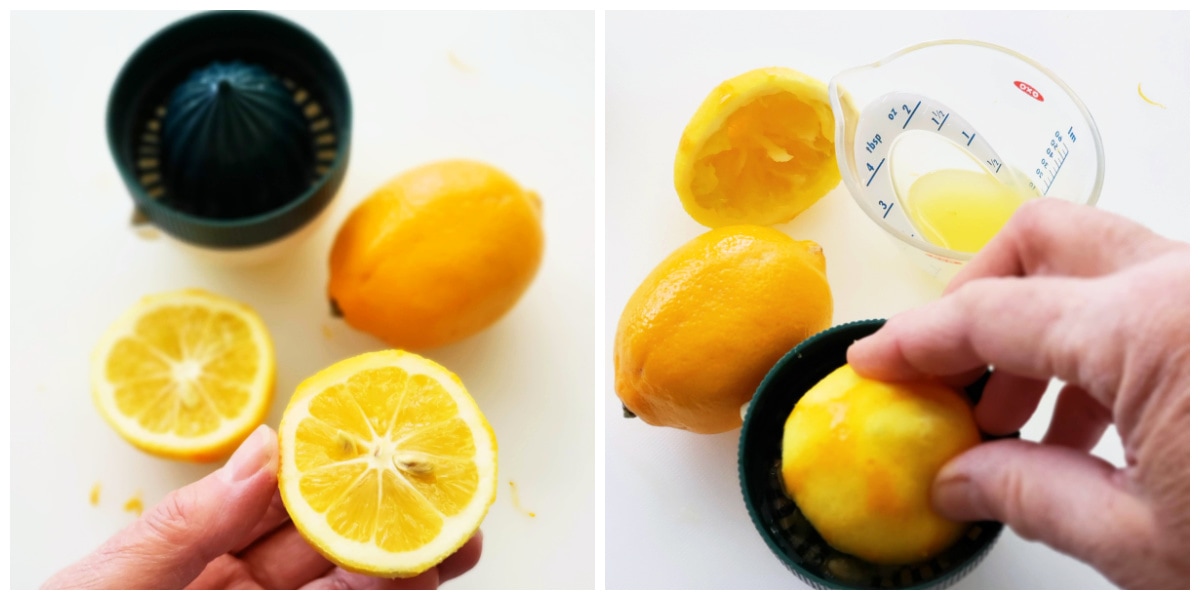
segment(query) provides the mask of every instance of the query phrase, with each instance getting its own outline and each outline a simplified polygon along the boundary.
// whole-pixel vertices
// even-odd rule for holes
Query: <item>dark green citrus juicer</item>
[[[875,565],[834,549],[816,531],[784,490],[780,471],[781,463],[783,427],[794,406],[806,391],[836,369],[846,364],[846,351],[853,342],[877,331],[884,324],[883,319],[846,323],[817,334],[797,346],[778,361],[760,385],[746,411],[739,443],[739,474],[745,505],[760,535],[785,567],[811,587],[822,589],[921,589],[949,587],[977,567],[993,547],[1003,528],[998,522],[971,522],[962,538],[938,555],[918,563],[894,566]],[[987,379],[986,374],[964,391],[972,402],[978,402]]]
[[[204,12],[167,26],[139,47],[123,67],[113,87],[108,104],[107,129],[110,150],[135,205],[135,222],[147,221],[178,239],[200,246],[219,249],[237,249],[262,245],[287,236],[314,219],[332,200],[348,166],[351,128],[351,102],[347,83],[335,58],[317,38],[296,24],[268,13],[240,12]]]

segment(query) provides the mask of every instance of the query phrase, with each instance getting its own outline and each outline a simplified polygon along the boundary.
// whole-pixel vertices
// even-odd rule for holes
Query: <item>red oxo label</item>
[[[1013,84],[1020,90],[1034,99],[1040,102],[1044,101],[1044,98],[1040,92],[1030,85],[1020,81],[1014,81]]]

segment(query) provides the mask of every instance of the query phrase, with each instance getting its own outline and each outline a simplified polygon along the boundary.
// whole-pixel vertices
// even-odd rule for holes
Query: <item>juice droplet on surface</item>
[[[958,252],[975,253],[994,237],[1022,203],[1031,197],[1026,193],[1006,185],[986,172],[955,169],[943,169],[924,174],[912,184],[904,204],[905,210],[918,232],[931,243]]]
[[[98,506],[100,500],[101,484],[100,482],[96,482],[92,487],[89,493],[89,502],[91,506]]]

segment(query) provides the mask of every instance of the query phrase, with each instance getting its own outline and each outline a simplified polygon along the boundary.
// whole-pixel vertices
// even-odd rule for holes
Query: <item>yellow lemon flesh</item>
[[[484,329],[511,309],[530,285],[540,264],[543,247],[540,198],[491,165],[463,159],[431,163],[404,172],[375,191],[350,214],[339,230],[330,255],[329,297],[349,325],[378,337],[392,346],[411,350],[434,347],[457,341]]]
[[[615,390],[627,409],[648,423],[703,433],[725,432],[740,427],[740,406],[750,401],[757,386],[775,362],[797,344],[829,326],[832,316],[832,297],[825,275],[825,260],[820,246],[810,241],[797,241],[773,228],[749,225],[717,228],[681,246],[654,269],[632,295],[619,319],[614,347]]]
[[[966,525],[941,518],[931,507],[930,490],[938,470],[952,458],[981,442],[966,399],[950,388],[936,382],[886,383],[862,378],[847,365],[837,369],[804,394],[785,423],[782,447],[782,475],[787,492],[818,532],[834,548],[877,564],[902,564],[930,558],[951,545],[962,533]]]
[[[676,191],[686,211],[698,222],[710,227],[738,224],[771,225],[791,221],[841,182],[834,148],[834,119],[825,83],[791,69],[774,67],[752,70],[722,83],[709,94],[686,126],[678,147],[674,169]]]
[[[390,350],[365,354],[336,363],[299,384],[286,409],[279,429],[280,451],[279,485],[283,501],[298,531],[319,552],[338,565],[355,572],[386,577],[411,577],[430,569],[465,544],[480,525],[495,498],[497,483],[497,447],[493,430],[459,379],[444,367],[412,353]]]
[[[126,440],[146,452],[162,457],[202,462],[225,459],[265,417],[273,392],[275,373],[274,351],[270,336],[260,317],[248,306],[203,290],[185,290],[146,296],[113,323],[95,349],[91,359],[91,384],[94,401],[102,416]]]

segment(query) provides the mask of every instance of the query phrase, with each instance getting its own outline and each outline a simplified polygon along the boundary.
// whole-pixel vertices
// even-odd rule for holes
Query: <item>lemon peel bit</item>
[[[1154,101],[1148,98],[1144,93],[1142,89],[1142,85],[1139,81],[1138,88],[1138,93],[1141,98],[1147,103],[1161,108],[1166,109],[1166,106],[1160,103]]]
[[[448,51],[447,56],[451,64],[459,71],[465,73],[474,73],[475,69],[461,60],[452,51]]]
[[[143,514],[144,506],[141,496],[141,492],[137,491],[132,497],[127,500],[123,506],[123,510],[127,512],[131,512],[140,517]]]
[[[518,511],[526,514],[531,518],[536,517],[536,513],[522,506],[518,496],[517,484],[511,480],[509,482],[511,497],[513,505]]]

